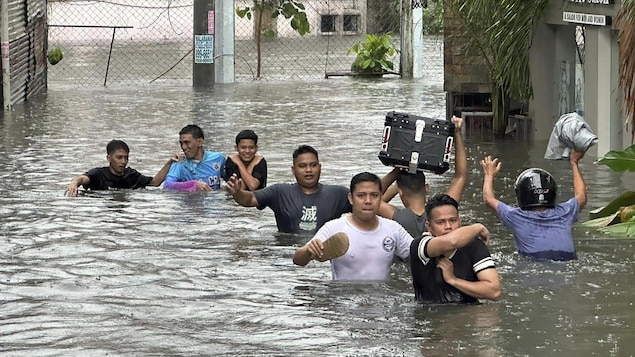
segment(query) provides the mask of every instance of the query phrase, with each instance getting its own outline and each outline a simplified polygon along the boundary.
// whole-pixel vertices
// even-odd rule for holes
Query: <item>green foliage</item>
[[[255,23],[255,33],[257,52],[257,66],[256,77],[260,78],[261,73],[262,61],[261,45],[262,37],[269,38],[275,37],[276,33],[273,29],[267,27],[270,21],[263,21],[263,16],[267,16],[271,19],[275,19],[280,15],[289,20],[292,28],[302,36],[306,34],[310,33],[310,25],[307,18],[304,5],[298,1],[290,0],[254,0],[252,7],[236,8],[236,14],[241,18],[254,19]]]
[[[590,218],[593,219],[610,216],[616,212],[618,212],[624,207],[628,206],[635,205],[635,191],[628,191],[623,193],[618,197],[614,199],[606,205],[602,207],[590,211]]]
[[[459,15],[463,26],[463,36],[467,39],[466,54],[474,55],[479,53],[489,68],[494,87],[492,93],[500,97],[491,101],[498,103],[493,107],[494,115],[494,129],[497,134],[504,132],[507,122],[509,97],[525,104],[532,97],[532,90],[529,66],[529,54],[534,28],[550,0],[445,0],[449,10]]]
[[[601,231],[615,235],[621,235],[627,237],[635,237],[635,191],[627,191],[604,206],[591,211],[590,214],[591,221],[586,222],[585,225],[600,228]],[[632,146],[622,151],[610,151],[605,156],[598,160],[598,164],[606,165],[614,171],[619,172],[631,172],[635,171],[635,145]]]
[[[380,74],[394,69],[394,63],[389,59],[399,52],[391,43],[392,37],[390,33],[381,35],[366,34],[366,41],[361,41],[356,43],[348,49],[347,54],[355,53],[356,57],[351,67],[351,71],[355,74]]]
[[[304,4],[293,0],[254,0],[253,5],[254,6],[241,8],[239,6],[236,10],[236,14],[241,18],[246,18],[250,20],[259,12],[268,13],[271,18],[276,18],[281,15],[286,19],[290,20],[291,27],[302,36],[306,34],[310,33],[310,25],[307,18]]]
[[[47,56],[48,60],[51,65],[55,65],[60,62],[63,58],[64,57],[62,49],[59,47],[55,47],[55,48],[49,51]]]
[[[596,163],[608,166],[612,170],[616,172],[635,172],[635,145],[633,145],[628,148],[622,151],[610,151],[602,158]]]
[[[428,5],[427,8],[422,9],[423,13],[422,17],[423,27],[423,33],[437,35],[443,33],[444,9],[443,0],[438,0],[436,1],[428,1]]]

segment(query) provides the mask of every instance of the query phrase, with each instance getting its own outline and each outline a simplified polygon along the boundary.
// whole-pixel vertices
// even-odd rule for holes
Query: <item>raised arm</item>
[[[497,300],[501,294],[501,290],[499,276],[497,270],[494,268],[485,269],[477,273],[478,281],[469,281],[459,278],[454,275],[453,263],[447,258],[441,258],[437,265],[442,271],[444,280],[450,285],[466,294],[478,299],[482,299]]]
[[[399,174],[401,170],[398,168],[393,168],[390,172],[385,175],[381,180],[382,188],[382,194],[386,193],[389,187],[392,187]],[[386,202],[391,201],[389,200],[393,198],[396,193],[396,191],[390,199],[384,201]]]
[[[247,207],[253,207],[258,206],[258,201],[257,201],[253,192],[244,190],[242,188],[242,180],[235,175],[232,175],[227,182],[226,186],[227,190],[232,196],[236,202],[242,206]]]
[[[382,201],[386,203],[389,202],[397,195],[398,191],[396,184],[392,184],[387,188],[385,189],[383,194],[382,195]]]
[[[168,173],[172,163],[174,162],[178,162],[179,158],[178,154],[173,154],[153,178],[149,185],[150,186],[156,186],[154,187],[161,185],[165,179],[167,174]]]
[[[497,158],[493,159],[489,156],[487,156],[480,162],[484,172],[483,191],[483,199],[485,204],[489,208],[495,213],[497,213],[497,207],[500,201],[497,199],[495,197],[493,186],[494,177],[497,175],[501,168],[501,164]]]
[[[87,185],[90,183],[90,179],[88,176],[84,175],[80,175],[73,178],[67,188],[65,192],[65,195],[71,197],[76,197],[78,194],[78,187],[82,185]]]
[[[489,239],[490,234],[487,228],[483,225],[479,223],[478,223],[458,228],[444,235],[434,237],[428,241],[425,252],[428,257],[437,257],[447,252],[464,246],[471,242],[473,238],[479,238],[485,242]]]
[[[578,201],[580,210],[583,209],[587,202],[586,185],[578,165],[580,159],[584,156],[584,152],[572,150],[570,154],[570,159],[569,159],[571,166],[573,175],[573,179],[574,193],[575,197]]]
[[[460,202],[466,186],[468,177],[467,158],[466,150],[462,135],[462,131],[463,119],[455,116],[451,119],[455,127],[454,135],[455,155],[455,168],[454,177],[446,193],[458,202]]]
[[[236,154],[229,157],[238,167],[241,179],[244,186],[243,188],[247,188],[252,191],[257,190],[260,184],[260,180],[253,176],[253,171],[256,166],[264,157],[256,155],[247,168]]]
[[[396,207],[388,202],[397,194],[398,190],[396,185],[392,185],[397,178],[401,170],[398,168],[394,168],[381,179],[382,185],[382,200],[378,214],[383,217],[391,220],[396,210]]]

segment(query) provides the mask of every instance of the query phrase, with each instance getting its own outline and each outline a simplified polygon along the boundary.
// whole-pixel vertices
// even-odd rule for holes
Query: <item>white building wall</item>
[[[309,35],[315,36],[322,35],[321,28],[321,15],[335,15],[335,32],[327,34],[342,35],[356,35],[365,32],[366,26],[366,20],[367,2],[356,0],[326,1],[307,1],[303,1],[310,26],[311,31]],[[253,38],[254,32],[254,19],[241,18],[236,16],[235,28],[236,30],[236,38],[241,40]],[[302,37],[291,27],[290,20],[280,16],[275,20],[277,35],[278,38],[294,38]],[[343,21],[344,15],[359,15],[358,32],[343,32]],[[253,5],[253,0],[237,0],[234,6],[242,8]]]

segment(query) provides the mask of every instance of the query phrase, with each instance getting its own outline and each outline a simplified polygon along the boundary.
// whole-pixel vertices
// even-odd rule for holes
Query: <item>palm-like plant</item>
[[[392,37],[389,33],[381,35],[367,34],[365,41],[356,43],[349,49],[346,54],[355,53],[356,57],[351,67],[351,71],[355,74],[381,74],[393,70],[395,64],[389,59],[398,52],[391,43]]]
[[[529,67],[529,50],[531,46],[534,28],[541,17],[549,0],[446,0],[448,10],[454,12],[462,19],[464,27],[463,36],[468,40],[464,49],[468,53],[480,53],[483,60],[489,68],[492,81],[493,131],[498,135],[503,135],[507,124],[510,98],[526,104],[532,96],[532,88]]]
[[[624,114],[631,123],[631,143],[635,137],[635,60],[633,55],[635,52],[635,0],[622,0],[621,7],[616,18],[616,27],[618,31],[617,39],[620,52],[619,77],[619,82],[623,92],[622,104]]]

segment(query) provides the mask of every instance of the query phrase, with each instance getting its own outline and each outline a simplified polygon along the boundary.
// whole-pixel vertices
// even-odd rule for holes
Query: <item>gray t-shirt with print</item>
[[[268,206],[274,213],[278,230],[282,232],[293,233],[301,231],[316,231],[326,222],[339,217],[344,213],[351,212],[351,206],[347,198],[349,190],[345,187],[336,185],[327,185],[319,184],[318,192],[308,195],[302,192],[297,184],[288,184],[278,183],[253,192],[258,203],[257,208],[261,210]]]

